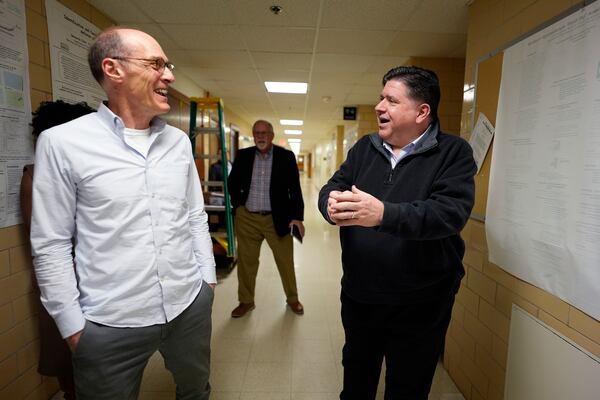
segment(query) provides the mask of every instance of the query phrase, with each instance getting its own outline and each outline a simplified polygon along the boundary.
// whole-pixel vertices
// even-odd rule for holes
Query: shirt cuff
[[[210,284],[217,283],[216,272],[216,271],[215,267],[200,267],[200,271],[202,276],[202,279],[206,282]]]
[[[84,329],[85,323],[85,319],[80,308],[79,310],[74,310],[66,311],[55,317],[55,322],[59,330],[62,337],[66,338]]]

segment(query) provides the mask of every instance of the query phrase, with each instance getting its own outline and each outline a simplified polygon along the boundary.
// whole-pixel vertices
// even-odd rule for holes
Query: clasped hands
[[[371,227],[380,225],[383,217],[384,205],[380,200],[368,193],[360,190],[354,184],[350,191],[330,191],[327,206],[327,210],[330,220],[338,226],[358,226]]]

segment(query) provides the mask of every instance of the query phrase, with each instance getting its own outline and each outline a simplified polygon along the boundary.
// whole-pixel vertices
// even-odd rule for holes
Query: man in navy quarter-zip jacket
[[[375,106],[379,132],[361,138],[348,153],[346,161],[321,190],[319,196],[319,209],[328,222],[340,226],[343,271],[341,299],[345,342],[343,350],[344,384],[339,399],[375,399],[382,362],[386,359],[385,399],[427,400],[438,358],[441,354],[455,296],[464,273],[462,262],[465,247],[459,233],[467,222],[474,200],[474,176],[476,169],[470,146],[459,137],[440,132],[437,112],[440,96],[439,82],[434,72],[416,67],[396,67],[385,74],[379,103]]]

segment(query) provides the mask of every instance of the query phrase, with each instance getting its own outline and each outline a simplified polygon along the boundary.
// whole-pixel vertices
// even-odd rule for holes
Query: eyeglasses
[[[135,60],[144,62],[150,67],[161,74],[164,70],[166,66],[171,72],[175,68],[174,64],[160,57],[147,59],[147,58],[122,57],[118,56],[114,56],[109,58],[111,58],[124,61]]]

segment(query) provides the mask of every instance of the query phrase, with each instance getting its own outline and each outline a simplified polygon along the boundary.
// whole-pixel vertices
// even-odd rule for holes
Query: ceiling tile
[[[248,54],[246,51],[226,50],[221,51],[219,50],[190,50],[188,52],[191,62],[196,64],[194,66],[205,68],[219,68],[225,66],[242,66],[250,64],[250,59]]]
[[[390,67],[386,69],[384,68],[380,70],[383,72],[368,72],[362,75],[359,79],[355,80],[355,84],[364,85],[375,85],[379,88],[381,88],[382,77],[383,79],[384,74],[393,67]],[[393,66],[398,66],[391,63],[385,63],[386,65]],[[402,64],[397,64],[400,65]]]
[[[129,23],[127,27],[140,30],[147,33],[153,37],[160,45],[168,56],[170,51],[181,49],[181,44],[172,39],[170,35],[162,29],[159,25],[152,23]]]
[[[370,66],[367,71],[368,74],[373,74],[379,77],[375,81],[380,82],[384,74],[394,67],[405,65],[410,59],[410,57],[394,56],[381,56],[376,58]]]
[[[321,23],[321,28],[348,28],[370,30],[396,30],[401,28],[409,19],[421,0],[354,0],[350,1],[344,0],[331,0],[325,2]]]
[[[225,25],[235,23],[232,20],[232,0],[177,0],[176,2],[160,0],[130,0],[134,3],[155,21],[158,23],[174,23],[204,25]]]
[[[299,82],[308,82],[309,74],[308,70],[279,69],[263,69],[261,68],[256,71],[263,81],[276,81]]]
[[[402,31],[397,33],[385,54],[391,56],[396,55],[418,57],[448,57],[453,50],[461,46],[461,44],[466,42],[466,34],[454,34],[442,33],[406,31]]]
[[[310,70],[312,54],[306,53],[297,54],[295,53],[287,53],[265,52],[254,51],[250,53],[256,67],[260,69],[275,69],[284,70],[289,69]]]
[[[361,73],[366,72],[370,65],[376,57],[367,55],[357,55],[335,54],[316,54],[314,65],[315,71],[335,71],[336,73],[343,72],[352,72]]]
[[[258,78],[255,70],[248,68],[233,68],[229,67],[221,68],[208,68],[186,67],[186,72],[190,74],[198,75],[208,79],[249,83],[263,83]]]
[[[266,92],[263,84],[255,83],[243,83],[228,81],[215,81],[223,90],[229,94],[248,95],[253,95],[260,96]]]
[[[316,27],[318,17],[320,0],[279,0],[275,1],[271,0],[234,0],[232,10],[236,18],[238,24],[261,26],[309,27]],[[281,6],[283,10],[277,15],[273,14],[269,9],[274,4]]]
[[[317,49],[317,53],[346,54],[356,55],[360,54],[365,55],[382,55],[396,35],[390,31],[372,30],[374,31],[358,30],[326,29],[321,29],[319,33]]]
[[[372,105],[374,106],[378,101],[378,95],[374,96],[373,95],[357,94],[349,94],[346,98],[345,100],[346,104],[363,105]]]
[[[219,26],[191,24],[161,24],[161,26],[169,35],[173,40],[180,44],[184,49],[201,50],[244,50],[245,48],[241,39],[239,28],[234,25],[221,25]]]
[[[349,94],[354,95],[363,95],[371,98],[371,101],[374,102],[378,101],[381,90],[381,86],[378,84],[374,85],[354,85],[350,90]]]
[[[361,72],[356,72],[337,70],[331,70],[315,69],[311,76],[311,84],[315,86],[318,85],[333,83],[341,85],[350,85],[352,84],[363,75]]]
[[[135,3],[121,0],[88,0],[87,2],[103,13],[108,16],[113,16],[112,18],[121,24],[129,26],[133,23],[152,23],[153,21],[148,14],[144,12],[143,8],[139,8]],[[120,16],[117,20],[114,16]]]
[[[402,28],[402,30],[411,31],[417,31],[423,29],[424,21],[427,21],[427,30],[431,32],[442,33],[456,33],[467,34],[467,26],[468,10],[467,1],[463,0],[446,0],[442,1],[436,0],[422,0],[417,9],[410,19]]]
[[[280,52],[291,53],[310,53],[313,49],[314,39],[316,30],[311,28],[298,28],[268,27],[245,26],[240,29],[243,33],[243,38],[249,50],[254,51]]]
[[[288,106],[299,107],[304,107],[306,100],[306,95],[298,94],[291,94],[271,93],[267,93],[272,103],[277,104],[284,104]]]

